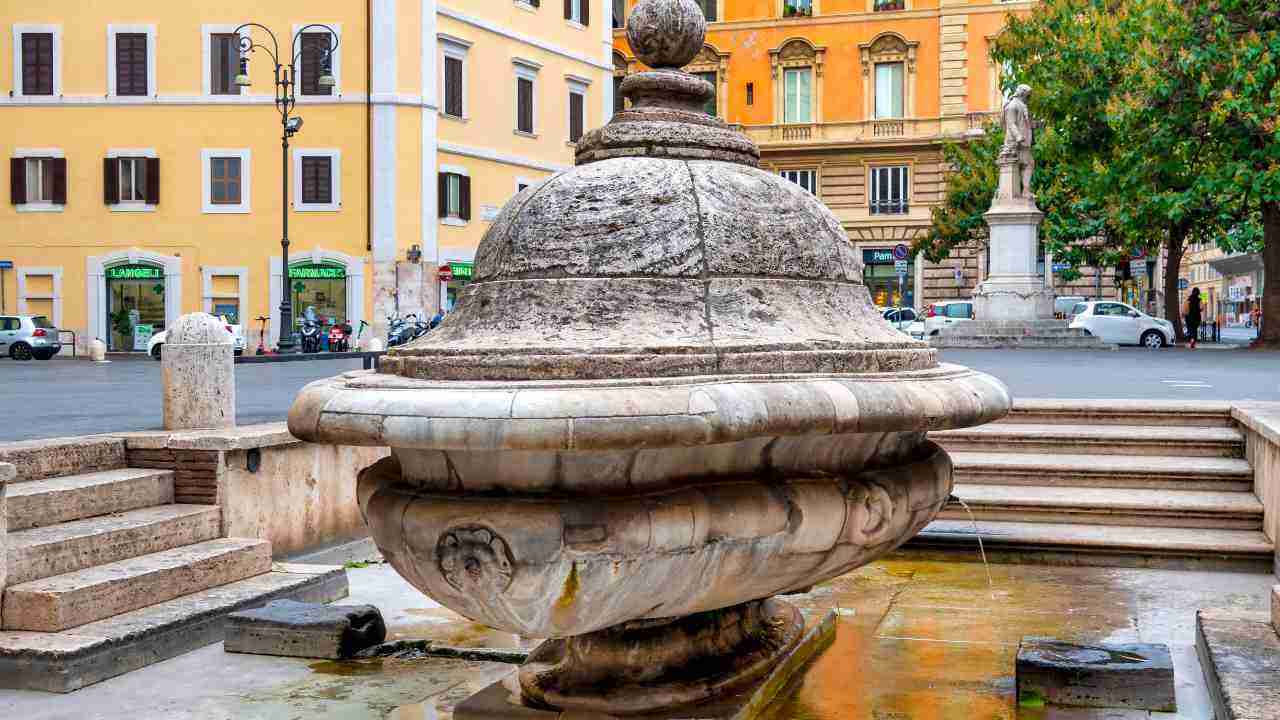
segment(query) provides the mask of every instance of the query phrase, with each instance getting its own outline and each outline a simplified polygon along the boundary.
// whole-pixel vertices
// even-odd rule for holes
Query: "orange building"
[[[982,132],[983,123],[1002,105],[998,68],[990,59],[990,46],[1009,13],[1029,10],[1032,1],[964,0],[696,0],[710,20],[704,49],[686,69],[714,83],[717,95],[707,109],[740,128],[760,146],[763,167],[778,172],[816,193],[839,216],[853,243],[863,251],[866,279],[877,304],[920,307],[937,300],[967,296],[983,278],[985,258],[980,248],[959,251],[942,264],[908,260],[901,284],[893,250],[930,226],[930,208],[943,198],[942,143]],[[621,20],[637,0],[614,0],[615,88],[624,76],[642,69],[627,43]]]

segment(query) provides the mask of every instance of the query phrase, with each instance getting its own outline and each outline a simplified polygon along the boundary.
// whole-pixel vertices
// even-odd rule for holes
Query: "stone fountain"
[[[985,374],[937,362],[936,351],[894,330],[877,315],[862,280],[862,264],[835,216],[802,187],[758,168],[759,151],[749,139],[701,110],[712,86],[680,70],[702,46],[706,23],[693,0],[643,0],[629,17],[628,38],[639,58],[654,70],[631,75],[621,87],[631,106],[578,143],[576,167],[518,193],[504,208],[478,249],[475,278],[444,325],[418,341],[388,352],[376,372],[357,372],[307,385],[291,410],[289,427],[302,440],[391,447],[392,455],[359,473],[359,500],[375,541],[393,567],[425,594],[470,619],[528,637],[545,638],[514,677],[511,718],[542,708],[637,716],[713,701],[759,683],[800,643],[805,618],[780,596],[848,572],[898,547],[931,520],[948,499],[953,478],[948,455],[926,438],[926,431],[983,424],[1006,414],[1011,400],[1003,385]]]

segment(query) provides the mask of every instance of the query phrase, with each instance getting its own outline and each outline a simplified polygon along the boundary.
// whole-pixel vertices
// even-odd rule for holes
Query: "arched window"
[[[794,38],[785,42],[778,48],[770,51],[773,78],[775,90],[775,122],[786,124],[808,124],[821,121],[821,80],[826,48],[815,46],[804,38]]]
[[[729,54],[720,52],[709,44],[704,44],[702,49],[689,64],[685,66],[684,70],[705,80],[713,86],[713,95],[708,100],[704,108],[708,114],[726,119],[727,109],[726,97],[728,84],[727,79]]]
[[[860,46],[863,69],[865,101],[864,107],[867,117],[875,119],[900,119],[914,115],[914,98],[917,42],[908,42],[901,36],[894,33],[883,33],[871,42]]]

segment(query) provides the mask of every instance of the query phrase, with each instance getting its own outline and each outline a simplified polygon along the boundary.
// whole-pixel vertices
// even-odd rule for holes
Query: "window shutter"
[[[115,158],[104,158],[104,173],[103,177],[104,183],[104,204],[109,205],[113,205],[119,202],[119,160]]]
[[[67,204],[67,162],[65,158],[54,158],[52,161],[53,172],[52,193],[52,203],[62,205]]]
[[[471,220],[471,210],[470,181],[469,176],[464,175],[460,177],[460,216],[462,220],[467,221]]]
[[[145,200],[147,204],[154,205],[158,205],[160,201],[160,162],[159,158],[146,158],[146,191]]]
[[[592,0],[581,0],[581,23],[585,26],[590,25],[590,7]]]
[[[573,4],[574,0],[564,0],[564,18],[571,21],[572,17]]]
[[[584,118],[584,96],[578,93],[570,93],[569,98],[570,119],[569,138],[570,142],[578,142],[581,138],[583,134]]]
[[[10,162],[11,176],[11,203],[15,205],[21,205],[26,203],[26,168],[25,159],[21,158],[11,158]]]
[[[448,173],[438,173],[438,217],[441,218],[447,217],[448,211]]]

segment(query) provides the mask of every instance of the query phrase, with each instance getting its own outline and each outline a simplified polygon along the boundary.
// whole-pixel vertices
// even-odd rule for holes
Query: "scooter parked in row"
[[[321,325],[315,314],[314,306],[308,306],[303,316],[300,326],[301,349],[303,353],[319,353],[321,348]]]
[[[408,343],[426,334],[430,328],[427,323],[420,321],[415,313],[402,317],[388,316],[388,334],[387,347],[392,347]]]

